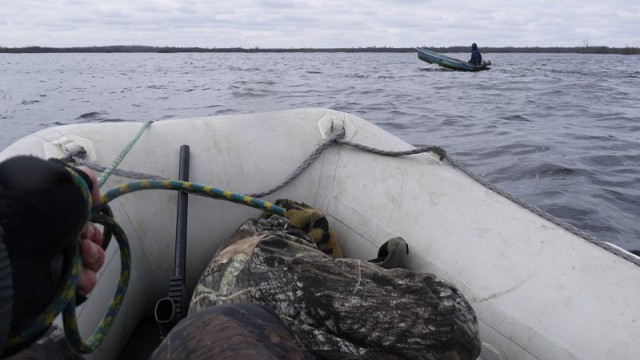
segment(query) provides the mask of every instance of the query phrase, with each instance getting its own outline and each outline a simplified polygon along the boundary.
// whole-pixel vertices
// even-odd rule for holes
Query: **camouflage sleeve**
[[[289,327],[301,345],[320,356],[349,356],[373,359],[392,358],[438,359],[443,358],[473,359],[479,355],[480,347],[476,315],[469,303],[455,287],[431,274],[414,273],[405,269],[384,269],[374,264],[356,259],[334,258],[319,250],[309,238],[287,230],[287,225],[264,222],[283,220],[273,217],[268,220],[251,220],[243,225],[233,237],[235,241],[215,257],[201,278],[192,300],[190,313],[213,306],[238,302],[253,302],[274,310],[282,322]]]

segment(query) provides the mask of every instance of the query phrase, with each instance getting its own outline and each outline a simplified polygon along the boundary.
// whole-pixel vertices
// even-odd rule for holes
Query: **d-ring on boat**
[[[431,153],[399,157],[385,156],[335,143],[320,154],[316,161],[281,189],[265,198],[269,202],[283,197],[302,201],[325,213],[346,256],[367,260],[374,257],[379,247],[390,238],[401,235],[409,245],[408,264],[412,271],[433,273],[455,284],[464,294],[478,314],[484,359],[636,359],[640,346],[640,258],[546,218],[489,189]],[[343,140],[391,151],[411,150],[412,146],[357,116],[326,109],[302,109],[286,111],[176,120],[157,121],[146,129],[118,168],[170,178],[178,178],[178,148],[185,143],[191,147],[190,181],[246,194],[259,193],[278,185],[335,132],[345,129]],[[96,359],[116,358],[141,319],[153,312],[156,301],[166,295],[173,264],[177,192],[144,191],[126,195],[110,203],[115,217],[130,239],[133,270],[122,308],[103,344],[88,357]],[[0,160],[19,154],[31,154],[46,158],[67,156],[69,149],[82,147],[87,161],[107,166],[139,131],[141,122],[75,124],[48,128],[21,139],[0,153]],[[206,264],[219,245],[247,218],[258,216],[261,210],[195,196],[190,197],[186,281],[190,292]],[[102,317],[115,288],[121,266],[116,245],[108,247],[106,263],[95,290],[78,312],[81,331],[92,331]],[[113,174],[104,184],[103,191],[130,180]]]

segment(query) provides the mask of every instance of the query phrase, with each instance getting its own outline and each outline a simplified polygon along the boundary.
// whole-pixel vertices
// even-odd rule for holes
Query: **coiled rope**
[[[63,320],[66,337],[74,350],[81,353],[87,353],[92,351],[99,345],[110,328],[119,309],[128,284],[131,263],[128,243],[120,227],[116,224],[105,221],[105,213],[110,214],[110,209],[106,206],[94,216],[91,215],[92,199],[87,183],[77,173],[67,168],[76,187],[80,189],[86,202],[86,206],[79,228],[74,231],[74,243],[65,254],[68,259],[72,259],[63,276],[63,285],[57,291],[53,302],[37,317],[29,322],[21,334],[12,337],[6,342],[10,347],[25,343],[51,325],[58,314],[63,313]],[[75,313],[76,301],[76,290],[79,280],[79,276],[82,266],[82,261],[80,245],[81,241],[80,235],[84,224],[91,219],[108,227],[110,232],[104,234],[107,242],[113,232],[116,236],[120,249],[121,263],[121,274],[119,282],[107,312],[96,330],[87,342],[82,341],[78,331]]]
[[[87,341],[83,340],[79,332],[76,317],[76,290],[82,265],[82,259],[80,246],[82,226],[75,231],[74,242],[67,254],[68,258],[73,259],[63,278],[63,286],[58,290],[52,303],[36,318],[29,323],[21,334],[12,337],[6,342],[10,347],[25,343],[51,325],[58,314],[62,313],[65,335],[72,349],[79,353],[86,354],[92,352],[100,345],[111,328],[124,299],[130,277],[131,265],[131,254],[128,240],[123,230],[115,221],[108,205],[109,202],[123,195],[141,190],[158,189],[180,191],[212,198],[226,200],[282,215],[286,213],[285,209],[265,201],[240,194],[194,183],[175,180],[146,180],[126,183],[108,191],[101,196],[102,205],[92,212],[92,205],[91,194],[85,181],[74,171],[67,169],[72,176],[73,182],[81,191],[86,201],[87,207],[81,224],[91,221],[104,225],[104,247],[108,246],[112,234],[116,238],[120,251],[121,269],[117,287],[106,312],[96,329]]]

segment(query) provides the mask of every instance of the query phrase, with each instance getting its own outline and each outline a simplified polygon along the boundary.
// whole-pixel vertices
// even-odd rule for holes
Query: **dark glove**
[[[52,301],[70,260],[69,251],[75,240],[76,232],[83,224],[87,203],[81,191],[74,185],[72,177],[63,163],[56,161],[47,161],[31,156],[18,156],[0,163],[0,226],[4,231],[4,243],[10,259],[13,285],[13,301],[11,325],[11,332],[16,335],[23,330],[29,320],[41,313]],[[84,175],[88,185],[92,182]],[[85,173],[78,172],[81,176]]]

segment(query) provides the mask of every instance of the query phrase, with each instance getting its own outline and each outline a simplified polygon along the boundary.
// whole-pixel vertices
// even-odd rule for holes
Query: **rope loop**
[[[111,328],[123,302],[130,278],[131,272],[131,254],[128,240],[122,228],[117,224],[113,218],[100,212],[94,212],[91,221],[98,223],[109,229],[109,233],[108,238],[113,233],[117,241],[119,247],[121,267],[118,283],[107,310],[99,324],[88,340],[84,341],[79,333],[75,308],[75,295],[63,312],[63,318],[64,330],[67,340],[73,349],[79,353],[86,354],[93,352],[102,342]],[[82,267],[82,260],[79,247],[75,254],[74,269],[74,274],[78,265]],[[108,244],[107,236],[104,237]],[[108,210],[105,212],[109,213],[112,211]]]
[[[82,265],[82,259],[80,246],[82,226],[74,232],[75,241],[66,254],[72,263],[65,272],[63,284],[57,292],[52,303],[36,318],[30,322],[25,330],[19,335],[8,340],[7,345],[12,346],[24,343],[38,335],[52,324],[55,318],[62,312],[65,335],[72,349],[78,353],[85,354],[93,352],[102,342],[111,328],[124,300],[131,274],[131,253],[128,239],[121,227],[113,220],[113,214],[108,204],[112,200],[125,194],[141,190],[159,189],[181,191],[218,199],[226,200],[282,215],[286,215],[286,210],[271,203],[244,195],[184,181],[172,180],[149,180],[126,183],[108,191],[102,195],[102,205],[91,212],[91,196],[88,186],[80,176],[72,170],[68,169],[72,175],[74,183],[83,192],[87,205],[82,225],[90,220],[104,226],[104,238],[103,249],[107,247],[112,236],[116,239],[119,247],[121,267],[118,283],[107,310],[99,324],[88,340],[84,341],[79,333],[75,309],[76,305],[76,290]]]
[[[82,260],[80,253],[81,232],[84,225],[89,219],[91,213],[92,201],[91,194],[87,184],[81,176],[69,168],[65,168],[71,175],[73,183],[82,193],[86,203],[86,207],[83,213],[83,218],[78,228],[73,231],[74,242],[65,253],[65,257],[70,260],[71,264],[66,270],[62,278],[62,284],[57,291],[54,297],[54,301],[42,312],[35,318],[30,321],[21,333],[7,340],[8,346],[16,346],[25,343],[34,337],[38,335],[52,324],[58,314],[64,311],[68,311],[69,307],[75,308],[76,289],[79,281],[79,275],[82,264]]]

